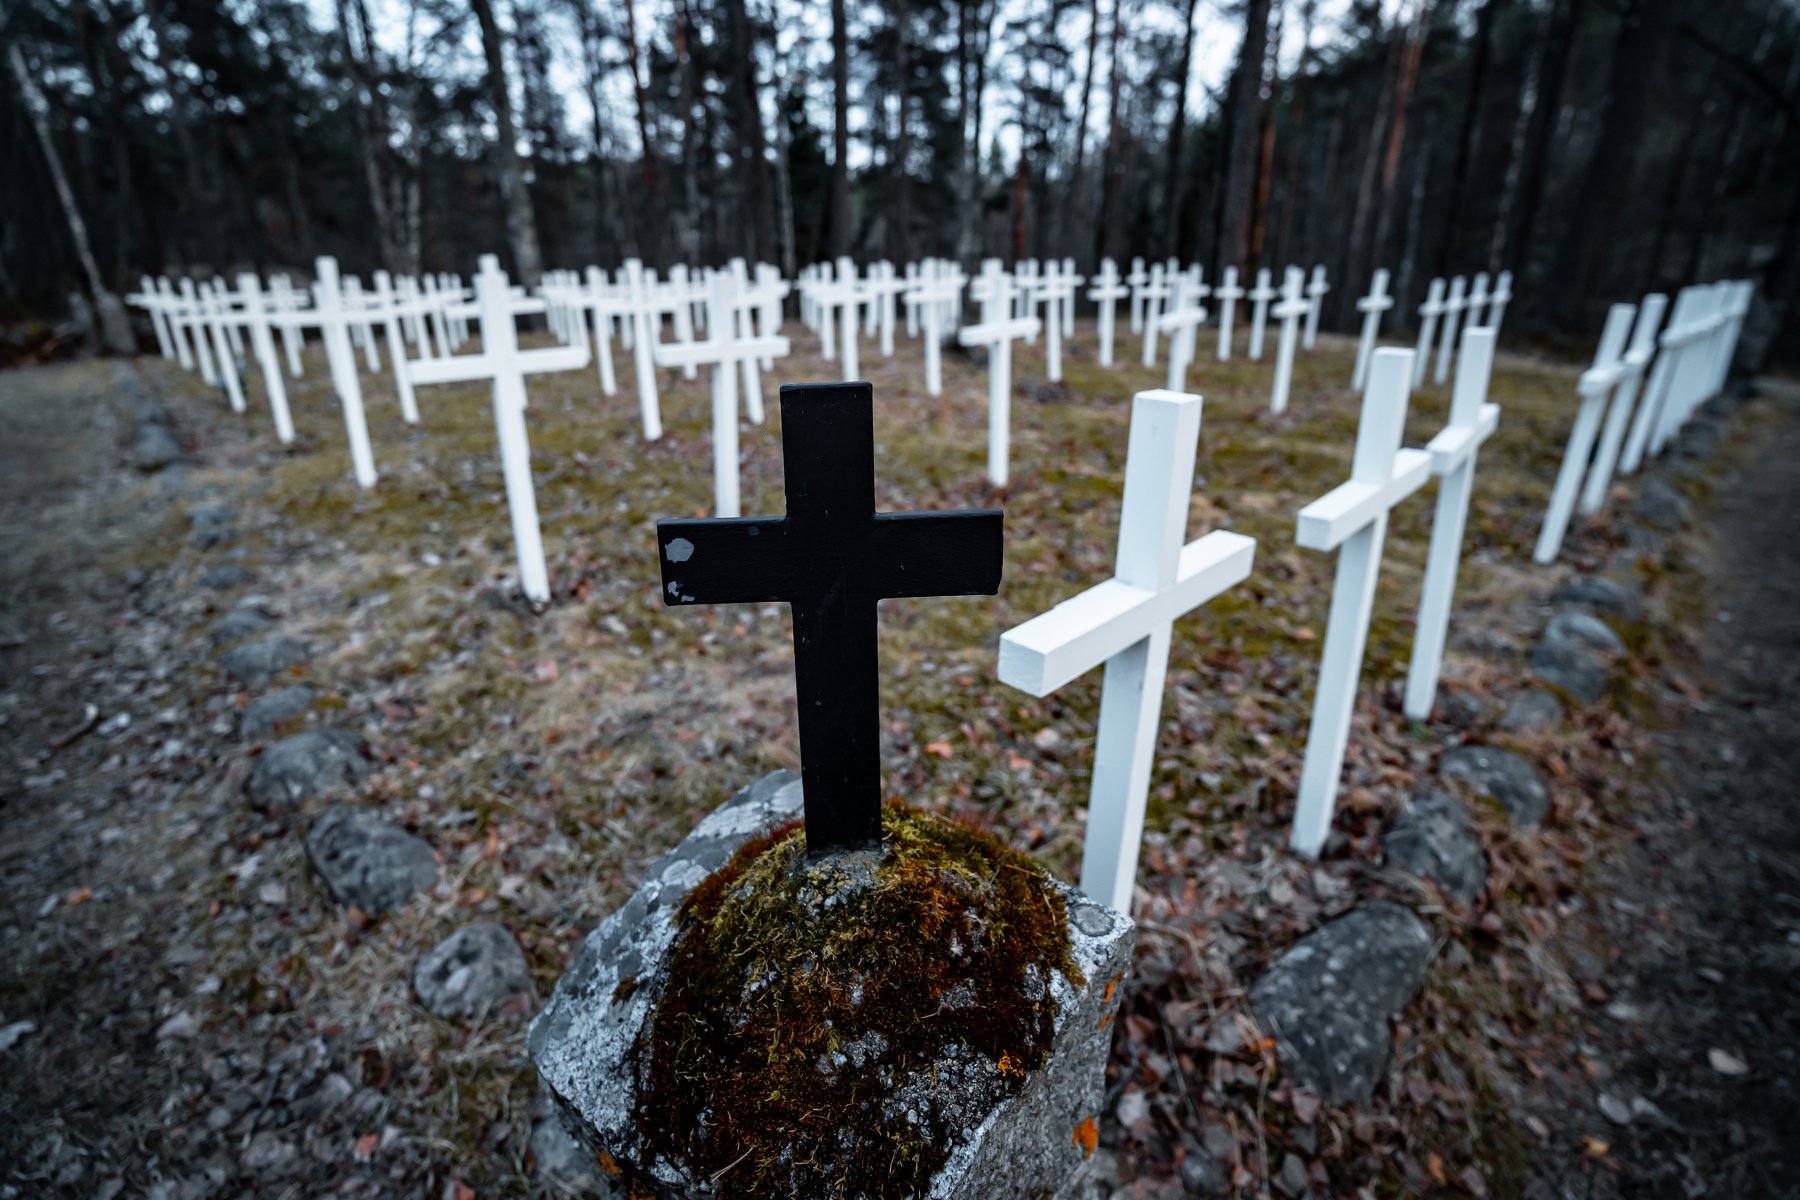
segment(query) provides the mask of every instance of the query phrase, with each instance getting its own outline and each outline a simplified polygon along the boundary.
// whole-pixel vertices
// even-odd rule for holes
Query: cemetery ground
[[[785,609],[662,607],[653,526],[661,517],[705,515],[712,494],[706,384],[662,372],[665,438],[642,442],[628,354],[618,354],[620,395],[600,398],[591,371],[531,379],[528,424],[555,599],[542,613],[519,601],[486,385],[421,390],[422,425],[402,424],[387,372],[363,377],[381,483],[357,489],[320,350],[290,390],[300,441],[277,448],[253,378],[247,417],[168,364],[85,362],[0,376],[0,513],[8,543],[0,589],[0,1196],[500,1195],[559,1190],[580,1165],[558,1159],[524,1051],[524,1025],[590,930],[656,858],[737,787],[798,759]],[[1504,414],[1480,461],[1439,706],[1429,723],[1399,712],[1431,502],[1421,495],[1395,513],[1333,841],[1316,865],[1285,850],[1334,561],[1294,547],[1294,512],[1348,476],[1358,400],[1347,385],[1354,343],[1329,336],[1298,361],[1290,411],[1267,415],[1270,362],[1197,363],[1188,380],[1207,399],[1188,537],[1225,526],[1260,540],[1252,578],[1176,624],[1137,909],[1140,942],[1098,1132],[1100,1195],[1773,1195],[1797,1187],[1795,805],[1800,394],[1778,384],[1705,420],[1706,447],[1625,484],[1638,498],[1578,527],[1555,569],[1528,560],[1574,406],[1576,367],[1502,354],[1491,394]],[[1017,351],[1010,489],[985,484],[985,371],[947,353],[944,398],[922,393],[917,343],[861,361],[875,387],[880,508],[1006,507],[1007,569],[998,598],[885,602],[880,620],[887,792],[980,823],[1072,879],[1080,850],[1100,672],[1037,701],[994,680],[999,632],[1111,574],[1130,399],[1163,371],[1094,366],[1092,324],[1083,321],[1059,386],[1043,384],[1043,344]],[[1284,1075],[1245,1003],[1248,986],[1301,934],[1370,897],[1393,897],[1427,916],[1436,952],[1371,1102],[1331,1107]],[[1548,786],[1543,820],[1469,793],[1490,869],[1472,905],[1382,863],[1381,836],[1407,798],[1436,787],[1443,752],[1468,742],[1518,751]],[[1616,624],[1627,646],[1599,697],[1523,730],[1502,728],[1559,589],[1584,568],[1625,583]],[[304,835],[334,802],[370,807],[431,846],[436,882],[381,916],[336,904],[309,864]],[[439,1017],[414,992],[414,963],[451,933],[481,921],[509,929],[529,968],[482,1013]],[[256,774],[281,737],[329,728],[352,738],[318,795]],[[743,435],[745,512],[781,511],[779,409]],[[133,471],[129,449],[164,412],[182,459],[155,474]],[[836,377],[803,333],[768,385]],[[1448,389],[1427,389],[1413,399],[1407,442],[1419,446],[1443,424]]]

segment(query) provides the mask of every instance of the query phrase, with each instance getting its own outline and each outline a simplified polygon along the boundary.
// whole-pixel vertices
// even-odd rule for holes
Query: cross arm
[[[1254,563],[1255,539],[1228,531],[1215,531],[1188,544],[1181,550],[1175,584],[1159,592],[1133,586],[1116,579],[1107,580],[1002,635],[998,673],[1001,681],[1036,696],[1046,695],[1141,640],[1158,624],[1168,623],[1248,577]]]
[[[1298,517],[1296,540],[1301,547],[1318,550],[1332,550],[1379,515],[1423,486],[1431,472],[1432,456],[1425,450],[1403,448],[1397,452],[1389,479],[1378,483],[1349,481],[1302,508]]]
[[[1496,430],[1501,406],[1491,403],[1484,403],[1479,411],[1476,422],[1472,425],[1448,425],[1432,438],[1425,448],[1432,460],[1432,473],[1439,475],[1447,474],[1466,461]]]
[[[1003,566],[1003,512],[999,509],[876,514],[866,562],[874,569],[877,598],[994,594],[998,590]]]
[[[735,340],[728,343],[705,340],[684,343],[680,342],[658,343],[652,349],[655,362],[664,367],[715,365],[724,362],[733,363],[751,358],[782,357],[790,353],[791,343],[784,335]]]
[[[665,605],[673,606],[694,604],[789,601],[799,575],[791,524],[783,517],[749,517],[659,521],[657,531]]]
[[[965,346],[986,345],[1010,339],[1036,336],[1041,330],[1040,318],[1031,317],[989,322],[961,327],[958,332],[959,343]]]

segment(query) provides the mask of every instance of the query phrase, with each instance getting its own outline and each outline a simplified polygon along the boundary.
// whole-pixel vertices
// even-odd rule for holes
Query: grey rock
[[[1678,530],[1688,522],[1692,511],[1687,501],[1668,481],[1658,478],[1651,478],[1640,487],[1632,502],[1630,511],[1643,523],[1655,529],[1666,531]]]
[[[1479,795],[1499,802],[1516,825],[1530,827],[1540,823],[1550,809],[1548,793],[1535,767],[1527,760],[1513,751],[1486,745],[1466,745],[1446,751],[1439,763],[1439,775],[1445,779],[1465,781]]]
[[[1570,609],[1555,614],[1531,652],[1530,663],[1534,676],[1566,692],[1580,703],[1591,704],[1605,695],[1612,661],[1625,652],[1624,643],[1612,629],[1591,613]]]
[[[1609,658],[1623,655],[1626,651],[1625,644],[1618,634],[1603,620],[1585,611],[1567,610],[1553,615],[1543,635],[1543,640],[1566,642],[1583,650]]]
[[[416,893],[432,887],[439,873],[433,850],[427,842],[397,827],[370,808],[335,805],[314,822],[305,839],[306,853],[328,891],[337,902],[375,916],[401,908]]]
[[[1478,832],[1464,803],[1443,791],[1428,791],[1410,801],[1384,838],[1383,847],[1387,862],[1437,883],[1448,897],[1463,905],[1470,905],[1485,891],[1488,867]]]
[[[260,737],[283,723],[299,717],[311,707],[317,697],[315,689],[305,685],[295,685],[274,691],[250,704],[241,715],[239,723],[240,733],[247,738]]]
[[[1275,1037],[1283,1069],[1330,1104],[1369,1103],[1391,1052],[1391,1025],[1423,984],[1434,941],[1428,928],[1412,912],[1390,901],[1372,900],[1307,935],[1285,952],[1251,988],[1250,1000],[1258,1016]]]
[[[251,573],[239,564],[227,563],[210,568],[200,578],[201,585],[212,590],[227,590],[244,585],[251,580]]]
[[[747,841],[797,817],[802,809],[801,781],[795,772],[776,772],[741,790],[706,818],[678,847],[655,862],[630,899],[595,929],[532,1027],[528,1046],[542,1081],[563,1111],[568,1125],[590,1152],[603,1151],[629,1170],[647,1174],[659,1197],[711,1197],[719,1194],[710,1180],[694,1178],[678,1164],[647,1157],[633,1114],[638,1097],[635,1047],[660,995],[682,899]],[[1011,1098],[986,1098],[992,1067],[971,1078],[961,1065],[914,1076],[903,1088],[921,1092],[916,1102],[950,1114],[943,1127],[965,1131],[929,1191],[936,1200],[982,1200],[1003,1196],[1074,1197],[1102,1155],[1089,1160],[1071,1132],[1103,1109],[1105,1061],[1135,937],[1132,921],[1059,884],[1068,908],[1073,956],[1088,985],[1080,990],[1058,973],[1051,983],[1057,1006],[1056,1029],[1048,1061]],[[619,984],[629,977],[637,984],[621,993]]]
[[[1510,732],[1531,732],[1555,727],[1562,721],[1564,712],[1561,700],[1551,692],[1541,689],[1529,689],[1514,696],[1498,721],[1499,729]]]
[[[159,471],[181,460],[184,456],[180,443],[173,432],[166,424],[159,422],[142,422],[136,428],[131,451],[132,460],[137,469],[147,474]]]
[[[245,787],[253,801],[268,812],[289,811],[315,795],[359,781],[369,773],[371,765],[362,739],[339,730],[319,729],[295,734],[271,745],[260,757]]]
[[[535,1123],[528,1144],[539,1176],[568,1189],[594,1191],[598,1184],[595,1161],[578,1139],[568,1131],[559,1115],[553,1113]]]
[[[277,675],[307,661],[311,652],[305,642],[288,635],[273,635],[259,640],[238,643],[223,652],[219,658],[220,666],[241,685],[254,688],[265,684]]]
[[[1612,577],[1601,575],[1580,575],[1573,578],[1551,596],[1552,603],[1572,607],[1580,607],[1627,621],[1636,620],[1641,613],[1641,601],[1638,589]]]
[[[273,618],[253,605],[244,604],[234,608],[214,626],[212,641],[217,647],[237,643],[265,632],[277,624]]]
[[[512,934],[502,925],[485,922],[461,928],[422,956],[414,968],[413,987],[422,1004],[437,1017],[448,1018],[475,1016],[498,1007],[513,996],[533,990],[529,965]]]
[[[190,512],[190,522],[192,533],[192,543],[198,548],[209,548],[229,538],[232,534],[235,515],[228,506],[217,504],[207,504]]]

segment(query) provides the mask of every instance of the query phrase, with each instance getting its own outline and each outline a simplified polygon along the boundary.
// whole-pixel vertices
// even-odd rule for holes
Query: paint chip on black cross
[[[886,598],[995,594],[1001,579],[1004,517],[1000,509],[880,514],[874,509],[872,388],[867,382],[783,386],[781,400],[787,516],[662,521],[657,525],[664,600],[668,605],[785,602],[792,606],[808,853],[814,855],[869,846],[881,840],[876,604]]]

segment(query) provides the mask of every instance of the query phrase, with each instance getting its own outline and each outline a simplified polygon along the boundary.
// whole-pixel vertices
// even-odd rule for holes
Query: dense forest
[[[1217,267],[1323,263],[1337,282],[1326,315],[1341,326],[1372,269],[1387,265],[1403,303],[1416,305],[1431,275],[1512,269],[1526,331],[1588,332],[1611,301],[1729,274],[1756,278],[1762,300],[1748,340],[1758,361],[1793,307],[1800,263],[1800,8],[1791,0],[1009,0],[327,0],[14,0],[0,29],[9,62],[0,98],[0,317],[55,311],[94,277],[128,288],[143,271],[300,266],[331,252],[351,270],[469,269],[477,252],[502,250],[509,269],[528,280],[546,266],[761,258],[791,270],[819,257],[1072,256],[1085,270],[1102,256],[1178,256]],[[84,273],[66,209],[83,216],[94,269]]]

